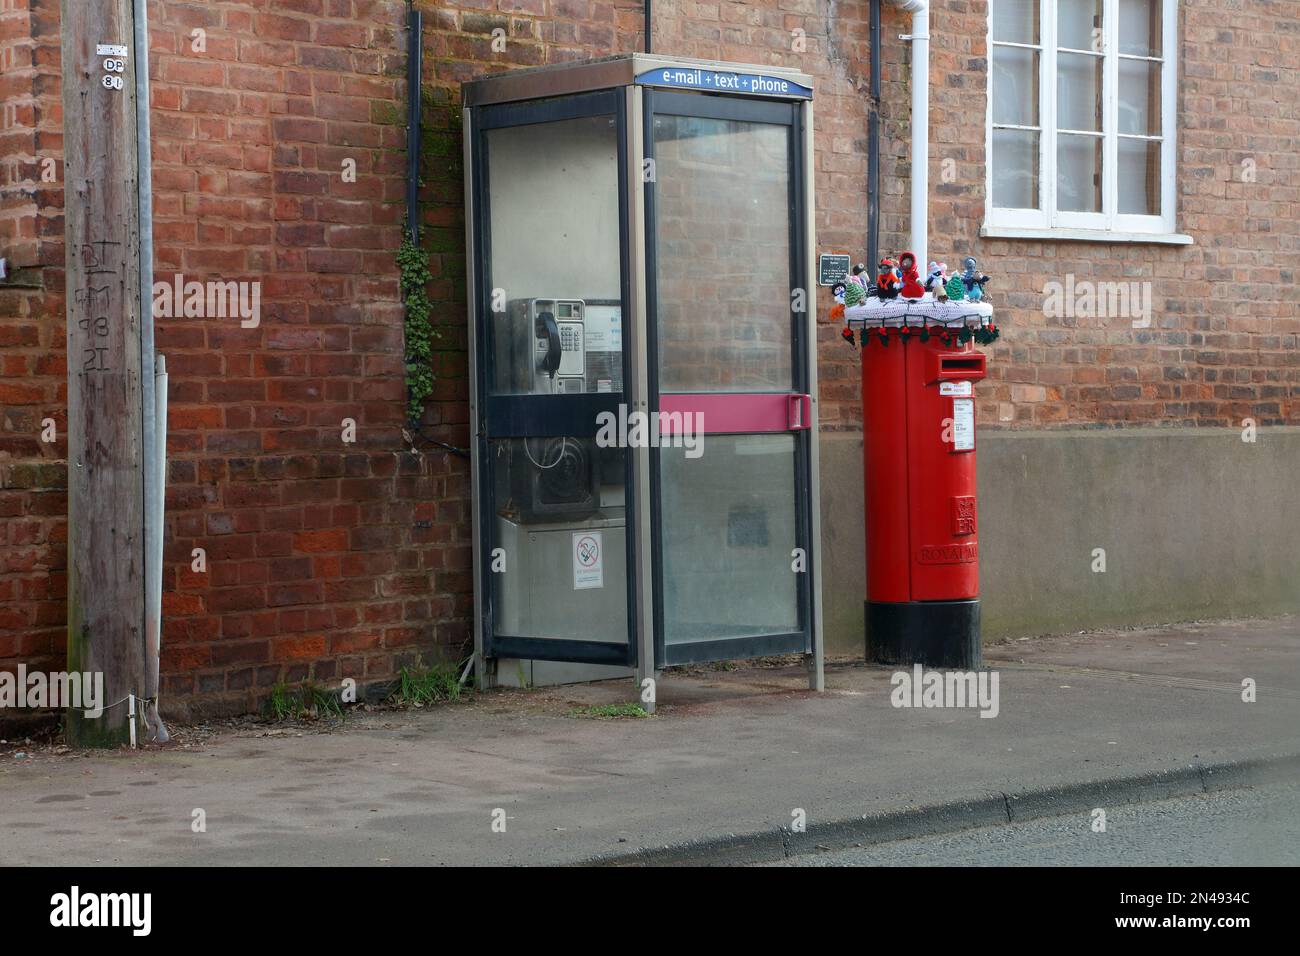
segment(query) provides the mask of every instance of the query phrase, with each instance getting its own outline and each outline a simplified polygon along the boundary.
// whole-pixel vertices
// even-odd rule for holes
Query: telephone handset
[[[548,343],[546,356],[541,360],[540,367],[553,380],[560,366],[562,355],[562,349],[561,338],[558,325],[553,314],[549,310],[538,313],[535,323],[535,334],[538,339],[546,339]]]

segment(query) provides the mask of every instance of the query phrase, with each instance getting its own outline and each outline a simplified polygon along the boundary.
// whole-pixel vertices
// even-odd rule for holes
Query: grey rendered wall
[[[981,581],[985,640],[1103,627],[1221,617],[1268,615],[1300,610],[1300,427],[1261,428],[1254,443],[1246,443],[1237,429],[1172,429],[981,431],[978,436]],[[823,566],[827,649],[834,653],[861,653],[864,579],[860,435],[822,435]],[[1105,572],[1093,572],[1094,548],[1105,550]]]

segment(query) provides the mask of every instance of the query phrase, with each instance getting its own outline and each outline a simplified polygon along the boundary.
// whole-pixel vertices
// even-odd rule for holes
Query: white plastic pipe
[[[912,44],[911,159],[911,185],[910,208],[911,238],[910,249],[916,257],[916,265],[922,276],[926,274],[928,265],[928,154],[929,150],[928,109],[929,63],[929,16],[927,0],[888,0],[892,5],[912,14],[912,31],[909,38]]]
[[[145,646],[143,704],[142,716],[150,739],[165,743],[169,737],[158,713],[163,540],[162,526],[166,464],[166,374],[163,356],[155,356],[155,333],[153,315],[153,214],[147,0],[132,0],[135,60],[140,256],[140,296],[143,433],[142,449],[145,460]],[[136,725],[134,716],[131,721],[133,744]]]
[[[154,742],[165,743],[170,737],[159,714],[162,588],[163,532],[167,462],[167,432],[168,378],[164,355],[155,356],[154,390],[156,435],[154,460],[148,463],[152,470],[151,495],[147,504],[146,523],[155,530],[149,542],[153,549],[146,586],[146,643],[145,647],[146,697],[150,700],[145,709],[144,717]]]

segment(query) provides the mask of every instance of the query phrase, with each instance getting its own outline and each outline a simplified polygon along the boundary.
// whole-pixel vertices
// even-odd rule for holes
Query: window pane
[[[1156,136],[1161,134],[1161,109],[1160,105],[1162,64],[1143,60],[1133,60],[1120,58],[1119,63],[1119,77],[1118,132]]]
[[[1119,53],[1158,57],[1162,56],[1163,0],[1119,0]]]
[[[991,0],[992,40],[1033,44],[1039,44],[1039,20],[1040,4],[1039,0]]]
[[[621,290],[617,134],[615,117],[605,115],[487,130],[485,139],[491,198],[489,214],[491,244],[487,266],[490,289],[501,290],[501,309],[491,313],[494,359],[493,393],[534,393],[620,391],[621,355]],[[559,338],[559,368],[554,367],[552,331]],[[606,331],[614,326],[620,333],[616,338]]]
[[[992,200],[995,207],[1033,209],[1039,208],[1039,133],[1030,131],[993,129],[992,134],[993,139],[992,160]]]
[[[1101,36],[1103,0],[1058,0],[1057,47],[1102,52]]]
[[[786,633],[799,631],[798,592],[800,574],[791,572],[791,551],[799,545],[796,522],[795,439],[791,434],[706,436],[701,456],[689,460],[684,449],[666,448],[660,451],[662,505],[664,638],[668,644],[736,637]]]
[[[1058,53],[1057,102],[1057,128],[1062,129],[1101,131],[1101,92],[1103,58],[1086,54]]]
[[[1064,211],[1085,212],[1100,212],[1102,207],[1101,189],[1102,149],[1103,137],[1060,133],[1057,137],[1057,209]]]
[[[628,642],[625,503],[626,449],[598,447],[594,439],[567,437],[491,440],[488,451],[494,491],[491,543],[505,558],[491,576],[494,633],[502,636],[585,640],[624,644]],[[587,573],[577,559],[577,549],[600,556],[596,573]]]
[[[788,217],[790,178],[789,127],[775,124],[660,114],[653,119],[657,237],[657,316],[660,387],[668,392],[781,390],[792,387],[792,336],[790,227]]]
[[[993,51],[993,122],[1000,125],[1039,126],[1039,53],[1021,48],[994,46]]]
[[[1120,137],[1118,141],[1118,212],[1123,214],[1149,215],[1156,216],[1161,214],[1161,142]]]

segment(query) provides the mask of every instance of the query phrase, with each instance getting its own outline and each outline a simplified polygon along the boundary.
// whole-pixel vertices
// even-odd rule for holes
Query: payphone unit
[[[496,313],[494,334],[498,380],[517,392],[541,394],[575,394],[589,391],[616,392],[622,389],[621,309],[619,303],[606,300],[585,301],[580,298],[530,298],[511,300],[504,311]]]

